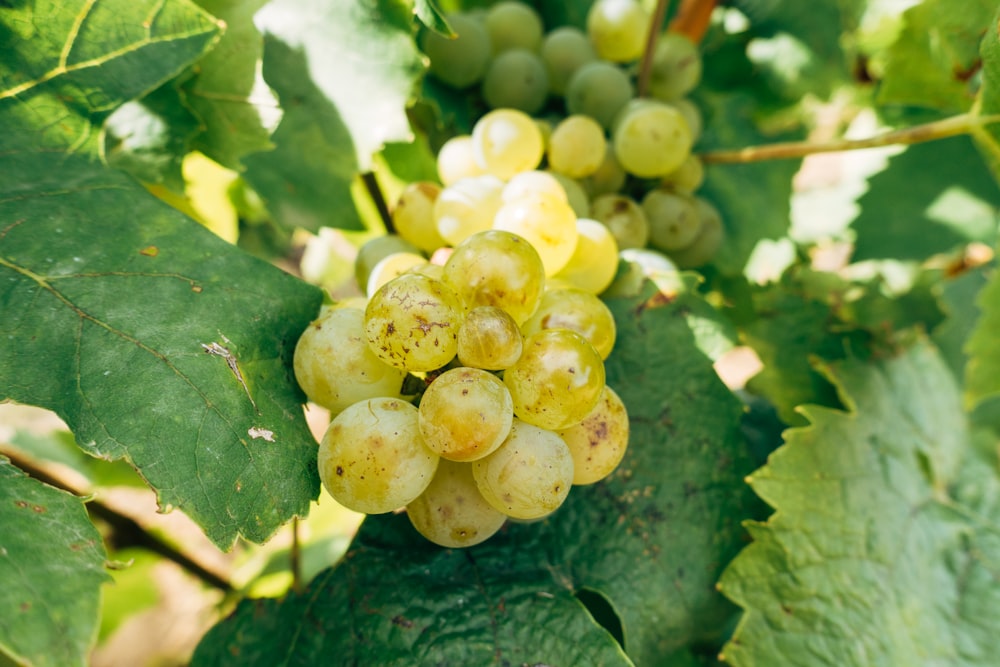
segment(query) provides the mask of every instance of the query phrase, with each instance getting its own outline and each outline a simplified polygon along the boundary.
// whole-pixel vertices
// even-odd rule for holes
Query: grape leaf
[[[806,664],[815,665],[986,665],[995,663],[995,639],[1000,623],[991,611],[999,601],[995,575],[1000,565],[1000,487],[995,464],[985,465],[973,451],[954,378],[932,345],[919,337],[892,357],[868,364],[852,359],[826,368],[829,379],[837,385],[846,411],[810,406],[802,408],[811,425],[786,431],[786,444],[770,456],[769,463],[751,476],[752,488],[776,510],[768,522],[747,524],[755,541],[728,566],[720,581],[721,591],[744,608],[744,615],[722,655],[732,665]]]
[[[434,0],[413,0],[413,12],[426,27],[448,38],[456,35],[448,23],[444,13]]]
[[[978,165],[982,163],[969,139],[963,136],[910,146],[904,153],[891,158],[885,170],[869,179],[869,190],[857,201],[861,211],[851,224],[857,235],[853,259],[857,261],[881,258],[924,260],[934,254],[951,251],[959,245],[973,241],[995,244],[1000,213],[1000,188],[985,169],[969,168],[928,169],[928,165]]]
[[[272,139],[277,149],[271,152],[251,154],[244,161],[247,167],[246,179],[265,200],[276,218],[289,226],[299,226],[315,231],[321,226],[359,229],[363,227],[350,196],[350,185],[359,170],[370,170],[372,157],[387,142],[413,139],[404,109],[416,93],[417,81],[426,67],[413,39],[412,12],[395,0],[360,3],[331,0],[273,0],[255,15],[255,22],[264,35],[263,76],[279,97],[284,115]]]
[[[1000,337],[997,333],[1000,329],[1000,273],[994,269],[987,283],[979,293],[977,300],[980,314],[968,340],[965,350],[968,357],[965,376],[966,384],[966,407],[971,408],[991,397],[1000,396]]]
[[[11,153],[5,157],[17,178],[0,181],[0,302],[12,316],[0,321],[0,397],[52,409],[70,426],[82,448],[98,457],[129,460],[157,492],[162,507],[180,507],[202,526],[217,546],[228,547],[239,533],[254,541],[266,540],[284,521],[305,511],[318,490],[314,442],[302,415],[301,396],[289,369],[296,338],[318,310],[322,292],[238,250],[155,198],[123,174],[100,167],[82,156],[41,153]]]
[[[983,65],[982,84],[980,92],[978,113],[984,116],[1000,116],[1000,9],[998,9],[987,29],[981,45],[981,56]],[[1000,123],[995,121],[988,126],[975,128],[972,135],[992,170],[996,180],[1000,183]]]
[[[217,39],[219,27],[213,18],[185,0],[108,0],[103,2],[38,4],[19,3],[0,12],[0,99],[0,122],[6,130],[0,134],[0,150],[11,150],[31,146],[41,146],[48,150],[95,150],[101,124],[110,112],[128,100],[137,98],[178,73]]]
[[[463,551],[442,550],[422,540],[403,516],[368,516],[351,551],[338,566],[317,578],[303,594],[279,603],[244,601],[231,619],[214,628],[196,655],[195,664],[211,664],[288,655],[305,664],[321,655],[353,656],[358,664],[559,664],[624,663],[609,635],[597,629],[572,597],[585,590],[607,601],[614,626],[620,624],[628,656],[638,664],[657,664],[660,657],[698,640],[715,641],[734,609],[714,592],[714,581],[744,538],[738,520],[754,514],[743,476],[751,467],[739,429],[742,407],[716,376],[709,359],[700,353],[686,316],[697,296],[680,294],[675,301],[648,289],[641,296],[608,301],[618,321],[618,342],[607,362],[608,379],[629,408],[632,430],[628,455],[617,472],[598,485],[574,488],[565,506],[547,521],[511,525],[486,543]],[[569,627],[552,635],[554,627]]]
[[[104,567],[106,556],[101,536],[90,520],[81,499],[46,485],[24,474],[5,457],[0,456],[0,573],[0,591],[0,662],[5,654],[19,663],[41,666],[87,665],[90,648],[96,639],[102,584],[111,579]]]
[[[939,297],[942,309],[946,316],[942,322],[932,330],[932,339],[940,351],[942,356],[957,379],[961,380],[965,377],[966,365],[968,361],[964,348],[981,313],[975,302],[987,282],[988,275],[982,266],[941,282]]]

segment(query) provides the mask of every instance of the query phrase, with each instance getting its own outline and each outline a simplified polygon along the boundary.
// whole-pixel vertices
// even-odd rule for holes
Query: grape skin
[[[595,294],[573,287],[551,288],[544,293],[536,311],[521,327],[525,337],[546,329],[567,329],[578,333],[588,340],[603,360],[607,358],[612,351],[616,338],[616,323],[610,310]]]
[[[440,185],[427,181],[419,181],[408,184],[398,198],[396,204],[391,213],[391,218],[397,234],[424,252],[429,253],[446,244],[437,229],[434,214],[434,205],[442,189]]]
[[[592,217],[606,225],[614,237],[620,250],[624,249],[645,247],[649,238],[649,223],[641,206],[635,201],[626,195],[610,193],[596,197],[592,203]]]
[[[600,400],[592,412],[580,423],[569,428],[558,432],[569,447],[574,463],[574,473],[573,484],[578,485],[592,484],[605,478],[615,470],[623,458],[627,450],[630,427],[626,408],[617,393],[609,387],[605,386]]]
[[[576,222],[578,235],[576,247],[568,263],[553,278],[557,280],[562,280],[593,294],[600,294],[610,285],[617,271],[619,249],[616,239],[609,228],[598,221],[586,218],[578,218]]]
[[[643,200],[642,206],[650,226],[650,243],[655,247],[665,251],[678,250],[691,244],[701,231],[702,222],[694,202],[690,197],[657,189],[648,192]]]
[[[541,57],[546,65],[549,76],[551,92],[557,95],[562,95],[565,91],[569,80],[579,67],[598,58],[588,37],[580,29],[570,26],[561,26],[551,31],[545,35],[541,48]]]
[[[643,54],[651,17],[637,0],[596,0],[588,12],[586,25],[588,34],[599,56],[608,61],[624,63],[636,60]]]
[[[565,118],[555,127],[549,140],[547,152],[549,164],[552,170],[573,178],[583,178],[596,172],[603,162],[607,147],[604,131],[598,122],[588,116],[581,114],[574,114]]]
[[[523,350],[523,338],[517,323],[505,310],[491,306],[480,306],[468,311],[458,335],[458,357],[463,366],[492,370],[502,370],[516,362]]]
[[[419,408],[419,426],[425,444],[443,458],[455,461],[471,461],[484,457],[499,447],[509,433],[513,416],[513,404],[508,390],[497,377],[482,369],[461,367],[448,370],[433,381],[422,396]]]
[[[552,276],[566,265],[573,253],[576,243],[576,214],[568,203],[561,201],[557,198],[536,194],[529,194],[501,206],[494,219],[493,228],[513,233],[527,240],[535,249],[541,259],[546,276]]]
[[[420,496],[407,505],[407,515],[414,528],[429,541],[446,548],[462,548],[481,543],[499,531],[508,518],[484,499],[474,480],[471,465],[454,462],[442,459],[430,484]]]
[[[624,106],[634,97],[635,91],[631,80],[621,68],[602,60],[598,60],[581,65],[567,83],[565,100],[568,111],[572,114],[584,114],[593,118],[606,129],[610,129],[615,118]]]
[[[489,112],[477,121],[473,128],[472,141],[475,160],[481,168],[499,179],[508,180],[518,173],[535,169],[541,161],[544,154],[544,140],[538,125],[528,114],[516,109],[504,108]]]
[[[612,133],[612,146],[618,161],[627,172],[643,178],[661,177],[678,168],[689,155],[693,142],[692,133],[681,112],[671,105],[653,100],[636,100],[621,111],[620,117],[616,119]]]
[[[430,60],[430,72],[443,82],[455,88],[464,88],[472,85],[482,79],[490,62],[492,48],[488,32],[482,24],[471,17],[460,13],[448,14],[448,22],[458,37],[452,39],[431,31],[427,32],[422,44],[424,52]]]
[[[490,62],[482,83],[482,95],[488,106],[494,110],[515,109],[530,114],[539,112],[548,96],[549,86],[548,74],[545,65],[536,53],[520,48],[513,48],[499,54]]]
[[[535,9],[525,4],[511,0],[502,0],[489,8],[485,16],[484,22],[489,35],[494,54],[517,48],[533,51],[539,49],[542,42],[544,29],[541,17]]]

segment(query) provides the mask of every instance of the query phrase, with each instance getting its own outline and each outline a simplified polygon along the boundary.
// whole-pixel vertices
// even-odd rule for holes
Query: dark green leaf
[[[213,18],[185,0],[110,0],[102,2],[41,4],[25,3],[0,11],[0,102],[0,150],[11,150],[31,146],[42,146],[50,150],[96,149],[99,128],[109,113],[126,101],[139,97],[181,71],[217,38],[219,28]]]
[[[973,240],[995,244],[1000,211],[1000,188],[985,169],[968,137],[955,137],[909,147],[905,152],[890,159],[887,169],[869,179],[869,190],[857,201],[861,211],[851,224],[857,235],[854,260],[885,258],[923,260],[937,253],[947,252]]]
[[[444,36],[449,37],[455,36],[454,32],[448,23],[443,12],[434,0],[413,0],[413,11],[420,21],[427,27]]]
[[[932,330],[932,338],[955,377],[960,381],[965,377],[967,358],[964,348],[967,340],[981,314],[975,300],[987,282],[988,274],[984,266],[966,272],[955,278],[942,281],[939,287],[941,307],[946,318]]]
[[[85,451],[106,458],[127,458],[158,493],[162,507],[179,507],[197,521],[216,544],[227,548],[240,533],[253,541],[264,540],[293,515],[304,513],[318,489],[314,441],[306,425],[289,364],[297,337],[319,308],[321,292],[241,252],[151,196],[130,179],[73,155],[16,153],[5,156],[18,178],[0,182],[0,220],[8,221],[0,231],[0,302],[4,312],[18,314],[0,320],[0,337],[9,342],[0,348],[0,398],[51,408],[67,422]]]
[[[994,609],[1000,593],[995,581],[1000,561],[1000,488],[995,463],[986,467],[972,448],[953,376],[931,345],[919,339],[896,356],[869,364],[850,359],[826,370],[840,392],[846,412],[818,407],[802,408],[811,425],[786,432],[786,442],[750,480],[755,491],[776,510],[768,522],[748,524],[755,541],[734,560],[721,579],[721,590],[744,608],[743,619],[722,654],[731,665],[775,665],[794,664],[850,666],[945,665],[995,665],[995,637],[1000,628]]]
[[[96,638],[101,584],[111,579],[104,568],[106,556],[100,534],[90,521],[81,499],[46,485],[25,475],[0,455],[0,575],[0,660],[4,654],[27,664],[58,667],[89,664],[88,655]]]

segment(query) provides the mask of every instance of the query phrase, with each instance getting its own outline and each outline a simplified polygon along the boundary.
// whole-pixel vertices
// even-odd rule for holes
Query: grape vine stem
[[[666,15],[670,0],[658,0],[655,9],[650,25],[640,65],[637,82],[637,93],[639,97],[645,97],[648,91],[649,81],[651,73],[654,52],[663,22]]]
[[[973,112],[950,117],[940,120],[892,131],[862,139],[839,139],[827,142],[804,141],[794,142],[782,142],[733,150],[719,150],[700,153],[699,157],[706,164],[737,164],[771,160],[800,158],[816,153],[839,152],[895,145],[907,145],[927,142],[979,131],[984,126],[994,123],[1000,123],[1000,114],[980,115]]]
[[[361,174],[362,181],[372,201],[376,208],[388,234],[395,233],[390,211],[383,193],[374,172],[368,171]]]

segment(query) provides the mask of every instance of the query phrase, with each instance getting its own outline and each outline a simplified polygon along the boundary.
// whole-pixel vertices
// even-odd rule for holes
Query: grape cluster
[[[611,230],[624,259],[637,255],[629,249],[647,248],[681,269],[708,264],[722,242],[724,230],[719,212],[706,200],[694,194],[704,179],[703,163],[690,152],[701,131],[702,119],[699,109],[687,96],[701,80],[702,63],[696,45],[683,35],[666,31],[658,37],[652,56],[646,97],[636,97],[639,62],[645,48],[652,18],[638,0],[595,0],[588,13],[585,31],[568,25],[546,30],[536,9],[515,0],[502,0],[485,9],[447,16],[457,37],[451,39],[427,30],[421,43],[430,61],[430,75],[448,86],[477,95],[493,113],[516,110],[535,117],[543,138],[523,130],[522,149],[515,162],[480,166],[474,158],[476,134],[455,136],[442,147],[437,160],[445,199],[454,207],[457,201],[495,202],[500,180],[545,163],[546,170],[559,180],[577,217],[601,222]],[[465,231],[438,217],[437,222],[445,243],[454,243]],[[490,216],[488,207],[480,210],[478,222],[485,229]]]
[[[442,265],[421,261],[375,287],[369,298],[340,303],[324,310],[300,338],[294,354],[295,377],[311,401],[329,408],[334,416],[320,445],[317,466],[325,488],[343,506],[365,513],[386,513],[404,506],[416,529],[433,542],[448,547],[470,546],[489,538],[509,519],[537,519],[554,512],[566,498],[572,485],[595,483],[615,470],[628,444],[628,417],[622,401],[605,383],[604,361],[614,346],[616,331],[612,313],[594,293],[562,281],[547,281],[544,260],[533,244],[517,233],[496,228],[472,233],[454,246]],[[420,396],[407,396],[406,377],[422,378]]]

